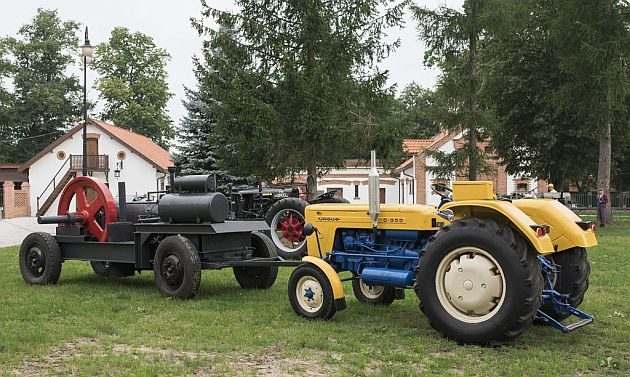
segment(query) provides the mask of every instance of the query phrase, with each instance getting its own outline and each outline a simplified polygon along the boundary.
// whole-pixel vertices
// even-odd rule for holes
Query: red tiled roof
[[[443,131],[429,139],[403,139],[403,151],[409,154],[416,154],[426,149],[436,142],[442,138],[447,135],[448,131]]]
[[[91,121],[99,126],[123,143],[142,156],[165,171],[168,167],[173,166],[172,156],[164,149],[147,137],[133,132],[129,130],[106,123],[92,118]]]
[[[89,118],[89,122],[99,128],[151,164],[159,171],[166,172],[169,167],[174,165],[170,153],[164,149],[150,139],[144,136],[111,124],[91,118]],[[54,141],[25,163],[19,166],[18,171],[23,171],[27,169],[44,155],[82,129],[82,124],[79,124]]]

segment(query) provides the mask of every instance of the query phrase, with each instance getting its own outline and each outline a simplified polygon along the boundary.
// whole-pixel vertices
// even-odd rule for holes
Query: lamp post
[[[84,67],[83,103],[84,116],[84,120],[82,140],[83,144],[82,167],[82,176],[88,176],[87,161],[87,123],[88,119],[87,112],[87,101],[86,97],[87,77],[87,64],[91,62],[94,48],[90,43],[88,35],[88,28],[86,25],[85,32],[85,39],[84,44],[80,46],[81,50],[80,54],[82,58]]]

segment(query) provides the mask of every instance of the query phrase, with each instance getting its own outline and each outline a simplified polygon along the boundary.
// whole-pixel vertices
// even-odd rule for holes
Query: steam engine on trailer
[[[154,269],[157,288],[163,295],[185,299],[193,297],[198,291],[202,269],[219,269],[231,267],[238,282],[244,288],[269,288],[274,284],[277,274],[276,248],[265,233],[269,228],[263,220],[227,221],[229,209],[228,200],[223,194],[214,192],[214,180],[209,175],[174,177],[174,169],[171,173],[171,190],[155,201],[126,203],[125,198],[125,183],[119,183],[119,202],[115,201],[107,186],[95,178],[85,176],[74,178],[65,188],[60,198],[57,216],[39,217],[38,222],[44,224],[58,223],[55,236],[40,232],[30,234],[22,243],[19,255],[20,270],[25,282],[33,284],[54,284],[59,279],[63,262],[67,260],[90,261],[96,274],[108,276],[131,276],[137,271]]]

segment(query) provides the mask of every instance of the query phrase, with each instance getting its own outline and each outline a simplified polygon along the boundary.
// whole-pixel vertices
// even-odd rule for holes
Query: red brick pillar
[[[4,204],[3,202],[4,210],[4,219],[10,219],[15,217],[14,198],[14,186],[13,182],[9,181],[5,181],[3,184],[4,198]]]
[[[426,168],[425,166],[426,158],[424,155],[421,154],[414,156],[416,166],[415,170],[416,184],[416,204],[426,204],[426,184],[427,186],[426,177]]]
[[[26,194],[26,211],[25,209],[26,214],[25,216],[29,217],[32,215],[30,201],[30,184],[27,182],[23,182],[21,186],[21,188],[22,192]]]

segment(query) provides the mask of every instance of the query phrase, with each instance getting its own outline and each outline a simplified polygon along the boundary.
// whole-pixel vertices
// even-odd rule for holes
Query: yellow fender
[[[328,263],[321,259],[316,257],[310,256],[306,256],[302,258],[302,262],[310,263],[315,265],[321,270],[322,270],[327,277],[332,287],[333,292],[333,296],[335,300],[339,300],[344,298],[344,292],[342,283],[337,273]]]
[[[440,210],[443,211],[449,209],[453,211],[455,220],[473,217],[485,219],[492,219],[498,222],[510,226],[521,234],[534,250],[543,255],[550,254],[555,252],[553,243],[551,238],[547,235],[539,237],[531,225],[543,225],[537,223],[518,208],[508,201],[486,200],[462,200],[448,203],[442,206]]]
[[[513,201],[513,204],[538,224],[550,225],[550,235],[552,242],[559,252],[565,250],[575,247],[581,247],[586,248],[598,245],[595,233],[590,229],[584,230],[575,223],[583,220],[575,213],[556,200],[552,199],[522,199]]]

